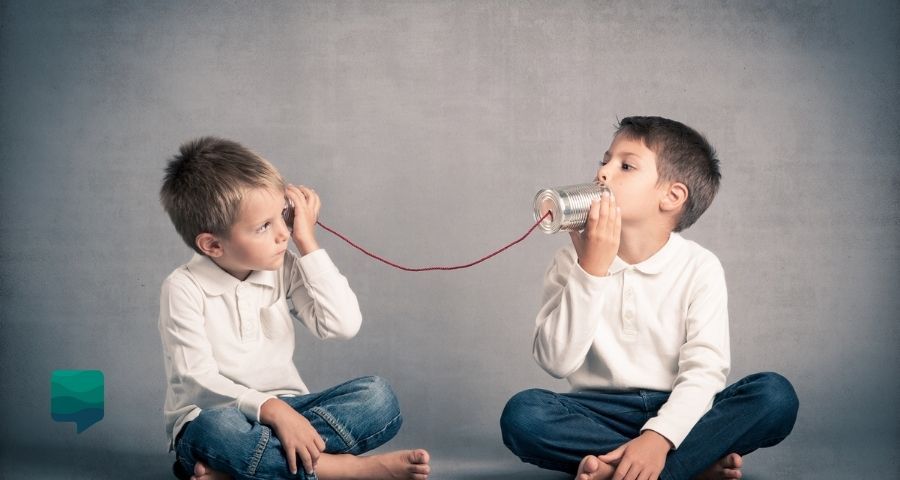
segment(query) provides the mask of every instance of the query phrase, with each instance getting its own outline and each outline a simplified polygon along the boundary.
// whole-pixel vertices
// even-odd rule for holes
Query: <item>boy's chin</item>
[[[281,267],[284,263],[285,254],[283,252],[282,254],[277,256],[277,259],[272,262],[270,270],[276,270]]]

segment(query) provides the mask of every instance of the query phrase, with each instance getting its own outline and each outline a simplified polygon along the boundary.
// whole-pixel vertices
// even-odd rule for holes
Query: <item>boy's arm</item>
[[[280,440],[290,471],[296,475],[300,463],[306,472],[311,473],[315,471],[320,454],[325,450],[325,442],[306,418],[287,403],[279,398],[273,398],[263,403],[261,410],[261,422],[272,427],[276,437]]]
[[[718,260],[713,257],[698,271],[696,287],[692,295],[686,320],[686,340],[680,350],[678,372],[669,399],[660,409],[657,416],[651,419],[643,426],[642,431],[652,430],[664,436],[677,448],[702,416],[710,409],[714,396],[723,389],[730,369],[730,352],[726,286],[724,272]]]
[[[291,313],[317,336],[322,339],[333,338],[352,338],[359,330],[362,318],[357,298],[346,278],[338,270],[324,249],[319,249],[298,258],[290,251],[286,252],[285,263],[285,273],[288,287],[287,294],[293,305]]]
[[[294,218],[292,238],[302,256],[298,259],[292,252],[286,251],[284,270],[288,296],[293,306],[290,312],[319,338],[351,338],[357,334],[361,324],[361,314],[356,296],[350,288],[347,280],[338,270],[326,252],[318,247],[314,232],[321,202],[316,192],[307,187],[288,185],[285,192],[294,205]]]
[[[192,403],[204,408],[226,404],[235,403],[248,419],[259,422],[261,405],[267,400],[275,397],[236,383],[220,374],[204,326],[202,292],[188,280],[179,281],[177,277],[169,277],[164,281],[161,292],[159,325],[164,351],[172,370],[172,388],[178,393],[196,400]]]
[[[556,378],[563,378],[575,372],[583,363],[594,338],[598,326],[602,319],[602,306],[615,296],[619,279],[611,276],[597,277],[590,275],[579,266],[573,248],[564,248],[559,251],[545,274],[542,305],[537,316],[533,344],[533,355],[537,363],[546,371]]]

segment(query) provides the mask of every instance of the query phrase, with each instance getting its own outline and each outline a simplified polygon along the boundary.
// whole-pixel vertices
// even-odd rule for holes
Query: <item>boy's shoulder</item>
[[[210,296],[218,296],[225,292],[229,283],[238,282],[217,266],[209,257],[194,253],[190,260],[174,269],[163,281],[162,285],[163,291],[179,290],[195,298],[199,298],[205,295]]]
[[[681,253],[684,257],[700,264],[709,264],[721,266],[721,262],[719,260],[717,255],[709,249],[703,246],[696,241],[682,237],[679,233],[671,233],[673,237],[678,238],[685,250]]]
[[[189,261],[177,267],[170,273],[165,278],[162,283],[162,290],[164,294],[173,290],[177,290],[194,295],[201,295],[204,291],[203,286],[196,276],[196,272],[192,270],[192,266],[195,268],[202,263],[203,256],[196,254]]]

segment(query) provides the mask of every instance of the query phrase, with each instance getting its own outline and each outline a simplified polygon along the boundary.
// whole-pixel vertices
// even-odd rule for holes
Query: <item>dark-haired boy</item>
[[[567,379],[574,389],[565,395],[538,389],[521,391],[507,403],[500,422],[505,445],[524,461],[546,468],[576,474],[577,480],[609,479],[626,480],[713,478],[741,478],[742,455],[779,443],[791,432],[799,405],[791,383],[776,373],[753,374],[725,388],[730,362],[727,295],[723,268],[714,254],[677,233],[691,226],[710,205],[720,184],[719,160],[704,137],[682,123],[659,117],[631,117],[623,119],[595,177],[613,192],[592,204],[585,230],[571,233],[572,245],[558,251],[545,276],[543,297],[534,332],[533,355],[538,364],[554,377]]]

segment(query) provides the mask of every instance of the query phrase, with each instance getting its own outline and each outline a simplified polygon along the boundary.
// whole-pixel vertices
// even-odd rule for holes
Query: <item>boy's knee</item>
[[[764,372],[759,374],[762,385],[764,385],[764,393],[769,404],[790,412],[797,412],[799,405],[799,401],[795,390],[791,382],[778,373],[770,372]]]
[[[774,423],[790,431],[795,421],[799,407],[799,400],[792,384],[780,374],[772,372],[758,373],[756,381],[760,386],[758,392],[762,399],[769,414],[767,416]]]
[[[359,388],[364,391],[369,407],[371,410],[370,415],[382,418],[388,422],[400,416],[399,402],[395,393],[388,383],[384,378],[377,376],[369,376],[358,379]]]
[[[530,389],[515,394],[507,403],[501,415],[500,424],[504,444],[514,452],[518,454],[523,444],[532,442],[535,435],[541,428],[542,411],[545,407],[547,395],[552,393],[539,389]]]

